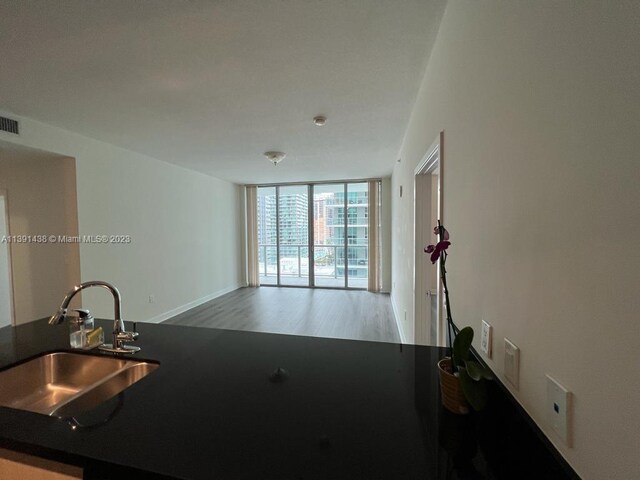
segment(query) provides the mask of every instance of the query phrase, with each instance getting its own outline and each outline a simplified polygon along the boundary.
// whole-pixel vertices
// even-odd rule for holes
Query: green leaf
[[[482,368],[477,362],[471,361],[465,361],[465,368],[468,374],[473,381],[478,381],[482,379]]]
[[[487,402],[487,395],[486,384],[484,380],[480,381],[474,381],[465,369],[459,369],[459,377],[462,389],[465,397],[474,410],[479,411],[485,407]]]
[[[482,379],[492,380],[493,376],[492,372],[488,369],[484,367],[477,362],[471,360],[465,361],[465,367],[469,375],[473,380],[478,381]]]
[[[456,336],[453,345],[453,358],[455,365],[463,366],[465,361],[469,358],[469,350],[473,339],[474,333],[472,327],[464,327]]]

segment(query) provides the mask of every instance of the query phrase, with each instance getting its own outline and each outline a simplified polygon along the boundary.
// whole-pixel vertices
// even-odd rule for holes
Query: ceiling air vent
[[[3,131],[18,135],[19,135],[19,126],[18,121],[11,119],[6,117],[0,116],[0,131]]]

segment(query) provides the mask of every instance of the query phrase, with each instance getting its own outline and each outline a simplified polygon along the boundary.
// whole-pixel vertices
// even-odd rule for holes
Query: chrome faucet
[[[114,353],[133,353],[139,351],[139,347],[124,345],[124,342],[134,341],[138,336],[138,332],[127,332],[125,328],[124,322],[121,317],[121,299],[120,294],[116,287],[106,282],[100,281],[88,281],[75,286],[66,294],[58,311],[49,318],[49,325],[57,325],[63,322],[67,315],[67,309],[72,299],[77,293],[86,288],[95,286],[104,288],[110,291],[114,299],[114,313],[113,338],[113,343],[101,345],[99,349],[103,351]]]

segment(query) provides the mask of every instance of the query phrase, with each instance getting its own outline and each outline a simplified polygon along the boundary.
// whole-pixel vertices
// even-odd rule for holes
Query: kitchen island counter
[[[138,323],[140,352],[132,358],[159,362],[161,367],[114,398],[75,419],[77,423],[10,408],[0,408],[0,446],[84,467],[86,478],[109,478],[104,472],[117,467],[182,479],[379,479],[532,478],[559,479],[576,477],[539,435],[501,387],[491,386],[491,407],[481,415],[459,417],[441,409],[436,364],[446,351],[440,348],[165,325]],[[68,350],[68,325],[50,326],[43,319],[30,324],[0,329],[0,369],[45,352]],[[97,321],[108,333],[111,322]]]

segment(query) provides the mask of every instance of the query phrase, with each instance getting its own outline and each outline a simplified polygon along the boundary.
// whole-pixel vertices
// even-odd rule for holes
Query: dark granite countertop
[[[477,479],[576,478],[498,384],[491,388],[491,407],[481,414],[459,417],[441,409],[436,363],[445,353],[440,348],[138,323],[140,352],[134,358],[158,361],[161,367],[110,401],[77,418],[84,424],[97,423],[95,427],[72,429],[66,420],[0,407],[0,446],[84,466],[87,478],[110,478],[109,470],[119,466],[181,479]],[[68,350],[68,325],[50,326],[42,320],[18,327],[0,329],[0,369],[47,351]],[[279,366],[288,372],[288,378],[280,382],[270,381],[270,376]],[[109,332],[111,322],[98,321]]]

